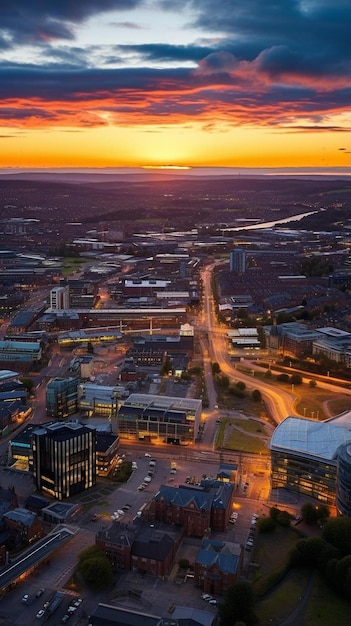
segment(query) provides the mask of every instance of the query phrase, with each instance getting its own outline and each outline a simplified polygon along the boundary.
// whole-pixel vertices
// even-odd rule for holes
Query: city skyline
[[[0,168],[118,167],[313,168],[346,168],[350,166],[349,128],[350,46],[349,42],[350,4],[344,0],[260,2],[255,0],[237,4],[232,0],[218,4],[211,0],[181,0],[175,9],[163,0],[101,0],[98,4],[88,0],[83,3],[51,1],[45,8],[38,0],[15,0],[1,10],[0,57]]]

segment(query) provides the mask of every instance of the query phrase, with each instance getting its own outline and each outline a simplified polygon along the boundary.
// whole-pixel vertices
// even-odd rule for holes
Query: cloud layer
[[[0,9],[0,125],[23,128],[62,127],[82,128],[109,125],[125,126],[143,124],[198,122],[209,129],[215,125],[255,125],[296,130],[330,130],[332,117],[347,113],[351,99],[350,78],[350,41],[351,6],[349,0],[278,0],[178,0],[177,7],[193,37],[190,43],[172,44],[167,41],[167,29],[171,28],[172,19],[169,0],[65,0],[45,2],[41,0],[13,0]],[[79,44],[79,30],[90,20],[101,20],[129,32],[124,41],[103,44],[92,41],[88,46]],[[133,32],[143,32],[142,14],[146,11],[154,13],[158,24],[164,22],[165,28],[160,30],[157,44],[133,38]]]

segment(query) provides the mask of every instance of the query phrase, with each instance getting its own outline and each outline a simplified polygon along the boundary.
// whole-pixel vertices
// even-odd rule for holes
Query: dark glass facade
[[[63,419],[70,415],[77,412],[78,392],[78,379],[73,377],[74,378],[55,378],[48,383],[46,391],[46,408],[48,417],[52,417],[56,419]]]
[[[336,504],[338,514],[341,515],[351,516],[351,443],[347,443],[339,448],[338,453],[337,475]]]
[[[36,488],[47,493],[60,500],[70,497],[87,489],[96,484],[96,436],[95,429],[74,422],[64,424],[56,423],[46,427],[40,428],[33,433],[33,472]]]
[[[336,460],[328,461],[322,459],[295,453],[271,450],[271,460],[272,468],[271,483],[272,489],[283,488],[314,498],[327,505],[335,505],[335,499],[337,464]]]

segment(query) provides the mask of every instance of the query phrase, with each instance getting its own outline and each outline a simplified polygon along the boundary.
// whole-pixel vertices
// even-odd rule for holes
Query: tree
[[[113,570],[110,561],[102,550],[95,546],[91,546],[82,552],[79,556],[77,569],[81,573],[87,584],[97,589],[104,589],[111,583],[113,576]]]
[[[260,402],[262,398],[262,395],[260,390],[256,389],[252,391],[252,400],[255,402]]]
[[[25,377],[26,378],[21,378],[20,381],[23,385],[26,391],[30,394],[32,391],[34,386],[34,382],[33,379]]]
[[[317,507],[317,520],[323,525],[327,520],[330,516],[330,512],[329,508],[325,505],[322,504]]]
[[[219,365],[218,362],[213,362],[211,365],[213,375],[219,374],[221,370]]]
[[[313,525],[317,523],[318,517],[318,512],[317,507],[313,504],[309,502],[307,502],[302,506],[301,511],[302,518],[305,523],[309,525]]]
[[[247,626],[253,626],[258,623],[257,618],[254,613],[254,596],[251,584],[246,582],[239,582],[228,589],[224,597],[223,601],[219,606],[219,613],[221,620],[221,626],[233,626],[236,622],[241,621]]]
[[[267,533],[271,532],[276,528],[276,524],[275,520],[271,517],[266,516],[264,517],[260,517],[258,521],[258,529],[260,533]]]
[[[341,554],[345,556],[351,554],[351,518],[347,517],[338,517],[336,518],[328,519],[323,528],[322,535],[323,539],[334,546],[339,549]]]
[[[295,373],[290,376],[290,380],[291,384],[297,385],[301,385],[303,381],[301,375],[297,373]]]
[[[289,527],[291,522],[291,514],[284,510],[282,511],[280,511],[277,517],[277,520],[278,524],[285,527]]]

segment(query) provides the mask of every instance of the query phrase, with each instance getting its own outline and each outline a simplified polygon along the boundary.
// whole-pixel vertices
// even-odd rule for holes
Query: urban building
[[[134,439],[149,442],[160,442],[179,445],[188,445],[194,443],[201,417],[202,401],[198,399],[140,394],[136,393],[130,395],[119,407],[117,415],[117,430],[121,439]]]
[[[243,549],[241,545],[237,543],[227,542],[207,538],[203,538],[201,545],[197,554],[194,566],[194,584],[202,589],[205,593],[223,596],[229,588],[239,582],[242,570],[243,558]]]
[[[36,488],[60,500],[73,496],[95,485],[96,481],[96,440],[95,429],[77,422],[63,423],[57,422],[44,426],[40,426],[34,430],[32,435],[33,457],[33,475]]]
[[[50,308],[55,310],[68,309],[70,305],[69,294],[69,290],[68,286],[57,286],[50,290]]]
[[[9,368],[7,367],[15,366],[18,371],[25,372],[30,371],[34,365],[40,363],[42,355],[42,348],[39,342],[27,342],[7,340],[0,340],[0,367]]]
[[[324,327],[317,330],[319,336],[320,337],[313,342],[313,349],[312,351],[313,355],[317,357],[323,356],[337,363],[342,363],[349,367],[351,366],[351,333],[334,327]]]
[[[43,522],[51,524],[55,526],[58,524],[65,524],[74,523],[76,515],[80,512],[81,506],[76,503],[72,503],[54,502],[49,504],[41,509],[41,513]]]
[[[109,471],[118,459],[119,439],[118,435],[112,433],[102,432],[96,430],[96,467],[97,475],[102,476],[106,476]]]
[[[139,519],[136,524],[126,524],[116,521],[109,529],[97,533],[96,540],[96,545],[104,551],[115,568],[127,570],[136,570],[146,572],[156,576],[163,577],[169,573],[183,536],[180,530],[169,525],[157,524],[152,526],[143,524]]]
[[[302,322],[291,322],[280,324],[275,323],[271,326],[264,327],[267,349],[273,354],[284,356],[300,358],[304,358],[312,355],[313,347],[313,342],[321,337],[316,329],[310,329]]]
[[[236,272],[241,274],[245,273],[246,269],[246,251],[242,249],[238,248],[234,248],[230,253],[230,260],[229,258],[230,266],[230,272]]]
[[[277,426],[271,439],[270,444],[272,473],[271,478],[271,489],[284,488],[293,492],[314,498],[326,505],[336,505],[339,514],[350,515],[350,501],[347,497],[351,490],[351,474],[349,470],[351,437],[351,411],[347,411],[337,416],[321,422],[304,418],[289,416]]]
[[[211,530],[222,532],[226,530],[232,509],[233,484],[215,480],[204,480],[199,487],[188,485],[181,485],[177,487],[161,485],[159,490],[150,502],[143,515],[149,522],[160,521],[182,526],[186,536],[204,537]]]
[[[63,419],[77,412],[78,402],[78,379],[74,377],[67,378],[55,378],[49,381],[46,388],[46,408],[47,416],[58,420]]]
[[[337,468],[336,491],[336,504],[337,512],[341,515],[345,515],[351,517],[351,437],[350,442],[343,445],[338,449]]]
[[[97,416],[104,417],[108,419],[112,419],[116,418],[118,410],[118,401],[122,392],[124,392],[124,388],[117,386],[106,386],[87,382],[78,385],[78,409],[81,415],[88,417]]]
[[[24,508],[16,508],[6,512],[2,515],[2,519],[9,534],[9,540],[12,546],[12,547],[25,544],[29,544],[41,538],[44,534],[42,521],[38,519],[37,514]]]

